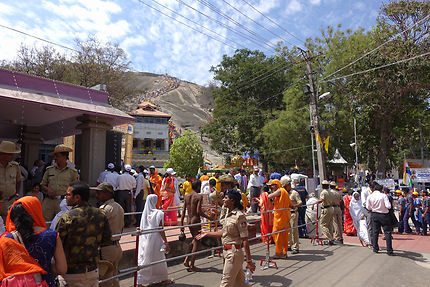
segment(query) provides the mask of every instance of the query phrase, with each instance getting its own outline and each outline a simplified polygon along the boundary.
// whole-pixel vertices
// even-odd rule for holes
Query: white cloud
[[[301,11],[302,10],[302,6],[299,0],[291,0],[288,4],[286,8],[286,9],[285,13],[289,15],[294,14]]]
[[[0,15],[11,15],[13,14],[15,10],[14,7],[11,6],[3,3],[0,3]]]
[[[320,5],[320,4],[322,0],[310,0],[310,4],[313,5]]]

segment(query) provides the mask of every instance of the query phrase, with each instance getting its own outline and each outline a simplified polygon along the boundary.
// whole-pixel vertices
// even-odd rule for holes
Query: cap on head
[[[108,169],[114,169],[115,167],[116,166],[112,163],[110,163],[107,165]]]
[[[329,182],[327,180],[323,180],[321,183],[321,185],[329,185]]]
[[[57,153],[68,152],[72,152],[73,150],[73,149],[63,144],[60,144],[56,146],[53,152],[49,153],[52,155]]]
[[[131,167],[131,166],[127,164],[125,165],[124,166],[125,171],[130,172],[132,168]]]
[[[101,183],[96,187],[91,189],[98,190],[111,193],[114,194],[114,190],[112,185],[110,183],[104,182],[105,183]]]
[[[415,190],[412,194],[416,196],[418,196],[420,194],[416,191]]]
[[[281,177],[280,184],[281,186],[285,186],[289,184],[291,184],[292,181],[290,177],[283,177],[282,179]]]
[[[166,173],[171,175],[175,175],[177,173],[172,169],[174,168],[168,168],[166,171]]]
[[[149,172],[146,168],[145,170],[143,170],[144,175],[145,174],[149,174]]]
[[[335,181],[331,181],[330,184],[331,187],[336,187],[336,182]]]
[[[148,168],[150,169],[154,169],[155,171],[155,165],[154,167],[153,165]]]
[[[259,172],[259,168],[254,168],[254,172]]]
[[[16,146],[16,144],[10,141],[2,141],[0,144],[0,152],[3,153],[16,154],[21,152],[21,150],[20,148]]]

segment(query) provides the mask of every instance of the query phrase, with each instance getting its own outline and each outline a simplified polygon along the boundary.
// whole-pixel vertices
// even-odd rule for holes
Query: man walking
[[[259,198],[260,196],[262,185],[261,179],[259,175],[259,169],[255,167],[253,174],[250,175],[250,178],[248,184],[248,190],[250,195],[251,207],[251,211],[252,213],[256,213],[258,209],[258,202],[253,198]]]
[[[98,279],[98,260],[100,247],[112,245],[111,237],[112,233],[106,215],[98,208],[92,207],[88,205],[89,193],[89,186],[82,182],[72,182],[66,190],[66,199],[67,205],[73,207],[70,211],[62,215],[57,222],[56,228],[62,241],[67,261],[67,273],[63,277],[69,287],[94,287],[99,286]]]
[[[112,234],[113,235],[122,233],[124,226],[124,211],[122,207],[113,199],[114,195],[114,191],[113,186],[109,183],[101,183],[93,190],[96,190],[96,197],[99,203],[101,204],[99,208],[103,211],[107,218]],[[114,268],[113,272],[108,275],[113,276],[118,274],[118,269],[119,263],[122,257],[122,250],[119,243],[120,238],[116,238],[111,241],[111,245],[105,246],[101,248],[101,259],[111,262]],[[118,278],[116,278],[101,284],[100,286],[108,287],[120,287]]]
[[[372,238],[373,238],[372,233],[373,235],[373,227],[371,221],[372,214],[368,209],[366,205],[367,205],[367,199],[372,193],[374,189],[374,182],[368,182],[368,187],[364,187],[361,193],[361,196],[363,208],[363,213],[366,219],[366,223],[367,225],[370,243],[370,245],[373,245]]]
[[[146,199],[149,193],[150,188],[150,184],[148,180],[145,178],[145,173],[144,175],[145,170],[143,166],[138,166],[137,171],[138,175],[136,179],[136,189],[134,194],[134,198],[136,207],[136,212],[143,212],[144,207],[146,202]],[[139,227],[140,225],[141,218],[142,214],[140,213],[136,214],[136,218],[135,227]]]
[[[379,191],[382,191],[382,186],[376,183],[375,183],[373,192],[367,199],[366,205],[368,210],[372,213],[372,217],[373,241],[372,239],[373,247],[373,252],[378,254],[379,250],[378,239],[379,231],[382,225],[386,242],[387,250],[387,254],[390,256],[394,255],[392,245],[392,227],[389,212],[391,205],[387,196]]]
[[[320,196],[320,200],[317,201],[317,203],[322,203],[322,211],[320,219],[321,228],[322,232],[327,240],[323,243],[326,245],[333,245],[333,216],[334,210],[332,206],[333,201],[333,197],[329,191],[329,183],[326,179],[321,182],[322,190]]]
[[[131,165],[124,165],[124,173],[118,176],[118,189],[116,192],[116,197],[115,201],[119,203],[123,208],[125,213],[131,212],[131,200],[132,192],[136,187],[136,182],[135,178],[131,174]],[[131,215],[126,215],[124,219],[126,228],[130,227],[131,223]]]
[[[337,191],[336,186],[336,182],[332,181],[330,184],[330,192],[332,196],[333,200],[333,217],[334,237],[335,243],[342,244],[343,244],[343,233],[342,216],[342,212],[341,205],[343,201],[341,194]]]

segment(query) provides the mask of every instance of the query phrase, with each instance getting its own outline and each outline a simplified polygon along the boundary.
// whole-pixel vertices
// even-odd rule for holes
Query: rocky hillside
[[[134,74],[131,80],[126,84],[130,87],[137,89],[146,91],[135,104],[144,100],[149,100],[160,107],[160,110],[172,115],[172,120],[176,126],[177,137],[181,135],[188,129],[197,134],[200,139],[204,149],[204,156],[216,164],[222,164],[222,158],[216,153],[210,149],[208,141],[201,137],[200,130],[211,118],[210,110],[214,107],[214,102],[211,96],[210,89],[196,84],[174,78],[170,76],[141,72]]]

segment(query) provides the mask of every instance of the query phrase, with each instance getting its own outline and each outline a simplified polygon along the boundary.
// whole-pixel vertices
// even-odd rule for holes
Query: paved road
[[[272,268],[264,270],[257,268],[250,286],[346,286],[350,287],[359,286],[379,287],[388,286],[398,287],[403,286],[430,286],[430,254],[411,251],[396,251],[396,256],[390,257],[383,253],[375,254],[369,249],[350,243],[344,245],[328,246],[314,246],[307,240],[301,239],[300,254],[292,255],[287,259],[277,260],[279,269]],[[179,263],[169,266],[169,273],[176,283],[169,286],[199,286],[212,287],[219,286],[222,270],[222,258],[205,258],[196,260],[196,266],[201,267],[202,271],[198,273],[190,273],[185,270],[183,265]],[[252,255],[257,264],[265,256],[266,246],[259,243],[252,246]],[[126,278],[121,281],[121,286],[126,287],[133,285],[133,278]],[[274,245],[271,245],[271,254],[274,255]],[[425,237],[430,241],[430,237]]]

